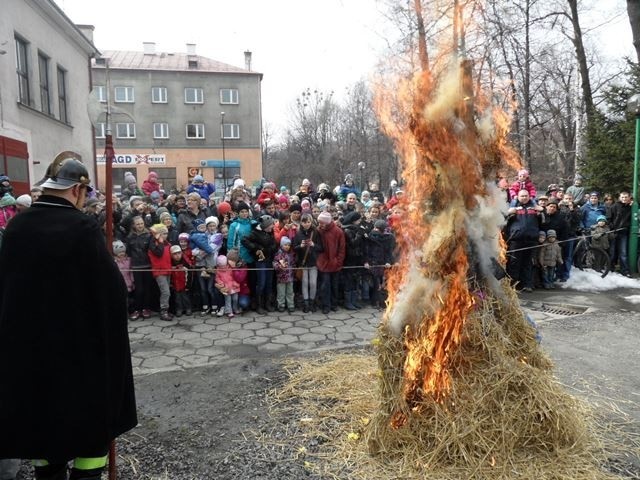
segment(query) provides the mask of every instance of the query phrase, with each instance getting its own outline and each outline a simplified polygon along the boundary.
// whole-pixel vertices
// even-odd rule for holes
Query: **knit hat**
[[[200,218],[195,218],[197,219],[192,220],[192,224],[195,230],[197,230],[199,226],[204,225],[206,225],[205,224],[204,220]]]
[[[602,221],[607,222],[607,220],[606,216],[602,215],[599,215],[596,220],[598,222]]]
[[[24,194],[19,196],[16,200],[16,205],[18,205],[26,207],[30,207],[32,203],[32,199],[30,195],[26,194]]]
[[[328,191],[330,190],[328,185],[325,183],[321,183],[318,187],[318,191],[322,192],[323,191]]]
[[[184,240],[188,241],[189,239],[189,234],[185,232],[179,234],[178,238],[179,242],[180,240]]]
[[[204,179],[202,175],[195,175],[193,179],[193,183],[203,183],[204,181]]]
[[[173,245],[172,247],[171,245],[170,252],[171,254],[178,253],[179,253],[182,251],[180,246],[178,245]]]
[[[239,178],[235,180],[234,179],[233,188],[233,189],[245,187],[245,183],[243,179]]]
[[[155,224],[150,227],[151,231],[156,234],[167,234],[168,230],[166,226],[162,224]]]
[[[0,183],[6,182],[10,182],[10,178],[6,175],[0,175]]]
[[[112,246],[113,254],[117,255],[121,253],[126,253],[126,247],[124,243],[120,240],[117,240],[112,242]]]
[[[135,201],[143,201],[143,199],[141,196],[135,195],[130,197],[129,202],[130,207],[133,207]]]
[[[549,205],[558,205],[559,203],[558,199],[554,197],[549,200]]]
[[[228,262],[228,261],[227,257],[223,255],[219,255],[216,260],[216,265],[220,267],[222,267],[227,266]]]
[[[217,211],[219,215],[223,215],[223,216],[230,212],[232,209],[231,205],[228,202],[224,201],[217,205]]]
[[[547,232],[547,238],[553,237],[554,239],[557,235],[556,234],[556,231],[552,229],[549,229]]]
[[[306,178],[302,181],[301,185],[310,186],[311,184],[311,182],[307,179]]]
[[[0,200],[0,207],[14,206],[16,204],[16,200],[9,193],[5,193],[5,194]]]
[[[276,186],[273,182],[265,182],[263,185],[263,189],[268,189],[275,190]]]
[[[236,249],[229,249],[227,253],[227,260],[229,261],[238,262],[239,260],[239,251]]]
[[[210,223],[214,223],[216,226],[216,228],[219,224],[219,220],[218,218],[214,216],[210,216],[205,219],[205,225],[207,225],[207,227]]]
[[[280,188],[280,192],[284,192],[288,190],[286,186],[281,186]]]
[[[518,176],[520,175],[524,175],[528,177],[529,175],[529,174],[528,170],[524,169],[522,169],[518,171]]]
[[[160,214],[161,215],[166,212],[167,213],[169,213],[169,211],[166,207],[162,206],[163,207],[158,207],[156,211],[156,216],[157,214],[160,218]]]
[[[305,198],[301,201],[300,205],[302,209],[310,209],[311,207],[311,202],[306,198]]]
[[[290,212],[297,211],[301,212],[302,210],[302,208],[300,204],[294,204],[289,207],[289,210]]]
[[[260,218],[260,224],[259,224],[261,229],[264,230],[270,226],[274,224],[274,218],[269,215],[262,215]]]
[[[138,183],[134,175],[130,172],[125,172],[124,177],[124,182],[126,186],[130,185]]]
[[[546,232],[542,231],[539,231],[538,236],[539,237],[547,238],[545,237],[547,236]]]
[[[166,212],[164,212],[160,214],[159,219],[162,224],[166,218],[170,219],[173,223],[173,218],[170,213]]]
[[[150,173],[149,171],[148,177],[149,179],[153,178],[157,178],[158,176],[158,174],[156,172],[152,171]]]
[[[291,241],[289,237],[285,236],[283,236],[280,241],[280,245],[281,247],[287,245],[291,245]]]
[[[251,210],[248,204],[243,201],[239,201],[236,205],[235,209],[238,213],[243,210],[247,210],[249,211]]]
[[[353,178],[352,174],[347,174],[344,179],[345,183],[350,182],[348,181],[353,182]]]
[[[594,191],[590,193],[590,196],[594,196],[599,197],[599,193],[596,191]]]
[[[357,212],[353,211],[348,213],[342,218],[342,219],[341,223],[344,225],[348,225],[352,224],[358,220],[361,219],[361,215]]]
[[[324,224],[326,225],[331,223],[332,221],[332,215],[328,212],[324,211],[319,214],[317,219],[320,224]]]
[[[150,198],[154,200],[159,199],[161,195],[160,194],[158,191],[152,191],[150,195]]]
[[[288,204],[289,202],[289,200],[287,196],[285,195],[278,195],[277,199],[278,203],[284,203]]]
[[[382,231],[386,230],[387,226],[387,222],[385,220],[379,219],[380,220],[376,220],[374,224],[374,228]]]

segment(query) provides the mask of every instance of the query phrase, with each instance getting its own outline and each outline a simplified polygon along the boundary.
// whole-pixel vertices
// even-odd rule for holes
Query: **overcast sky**
[[[252,69],[264,74],[262,89],[264,121],[276,135],[282,134],[287,126],[288,112],[296,97],[307,87],[334,92],[340,100],[345,88],[370,75],[386,46],[384,30],[388,30],[378,0],[189,0],[185,1],[157,0],[55,0],[74,23],[95,25],[94,42],[100,50],[142,50],[142,41],[155,42],[157,51],[186,52],[185,43],[197,43],[197,54],[240,67],[244,67],[244,50],[253,51]],[[625,0],[584,0],[594,3],[599,11],[582,20],[584,33],[616,57],[633,54],[629,22],[626,16]]]

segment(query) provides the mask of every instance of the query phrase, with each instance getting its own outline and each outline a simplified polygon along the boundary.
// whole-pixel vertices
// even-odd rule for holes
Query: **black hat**
[[[354,211],[352,211],[343,216],[341,223],[344,225],[348,225],[353,223],[361,218],[361,216],[358,212]]]
[[[297,211],[301,212],[302,210],[302,208],[300,204],[294,204],[290,206],[289,209],[290,212]]]
[[[269,215],[262,215],[260,218],[260,222],[259,227],[263,230],[274,224],[274,218]]]
[[[81,184],[85,186],[89,192],[93,190],[90,186],[90,181],[88,171],[81,161],[81,156],[75,152],[69,151],[64,151],[57,155],[53,162],[48,167],[44,178],[36,184],[38,186],[58,190],[65,190],[77,184]]]
[[[236,205],[235,206],[235,211],[239,213],[242,210],[246,210],[251,211],[251,209],[247,203],[243,201],[238,201]]]
[[[379,219],[380,220],[376,220],[374,224],[374,228],[382,231],[386,230],[387,226],[387,224],[385,220]]]

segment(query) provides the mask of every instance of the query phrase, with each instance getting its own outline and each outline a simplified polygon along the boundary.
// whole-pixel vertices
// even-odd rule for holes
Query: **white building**
[[[92,128],[87,112],[87,98],[91,89],[91,58],[99,53],[91,41],[93,27],[75,25],[52,0],[1,0],[0,29],[0,172],[9,176],[17,194],[28,192],[33,184],[42,178],[48,164],[60,151],[72,150],[81,154],[93,179],[95,175],[95,160]]]

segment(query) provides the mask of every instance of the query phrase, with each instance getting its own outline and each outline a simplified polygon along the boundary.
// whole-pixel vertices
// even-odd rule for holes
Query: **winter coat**
[[[216,288],[224,295],[239,293],[240,289],[240,285],[234,278],[232,269],[228,267],[218,267],[216,270]]]
[[[176,227],[179,233],[190,233],[195,230],[193,223],[194,220],[199,219],[206,220],[207,215],[204,209],[199,209],[195,215],[191,210],[185,209],[180,211],[178,215],[178,219]]]
[[[312,227],[306,230],[301,227],[298,231],[292,243],[296,256],[297,266],[302,267],[316,267],[317,257],[323,250],[322,238],[318,231]],[[308,249],[308,254],[306,254],[308,248],[302,246],[302,241],[311,239],[314,245]]]
[[[343,227],[346,244],[345,257],[344,265],[349,266],[361,266],[364,264],[365,246],[365,238],[366,232],[364,228],[359,225],[350,224]]]
[[[560,212],[556,212],[556,213],[552,215],[546,214],[545,219],[541,226],[542,229],[545,233],[549,230],[555,230],[557,236],[557,240],[566,240],[568,237],[569,224],[566,216]]]
[[[268,192],[263,190],[258,197],[256,201],[260,206],[264,207],[265,202],[268,200],[275,204],[278,203],[274,192]]]
[[[140,234],[133,232],[126,238],[127,251],[131,260],[131,267],[134,269],[143,269],[150,268],[151,264],[148,256],[149,244],[153,239],[150,232],[146,231]]]
[[[243,267],[237,267],[232,269],[233,274],[233,278],[239,285],[239,295],[250,295],[250,290],[248,282],[248,270]]]
[[[141,188],[136,185],[131,185],[130,187],[126,187],[121,190],[121,200],[125,201],[129,201],[130,197],[134,196],[138,196],[142,197],[145,195]]]
[[[166,241],[161,243],[154,239],[153,238],[149,245],[148,255],[150,260],[152,271],[153,278],[160,276],[169,275],[171,274],[172,265],[170,251],[170,244]]]
[[[127,287],[105,243],[103,234],[94,220],[81,212],[65,199],[44,194],[38,202],[12,220],[5,231],[4,242],[0,255],[0,407],[0,458],[65,459],[94,456],[105,448],[113,439],[137,425],[136,408],[128,332]]]
[[[562,256],[562,250],[560,246],[557,242],[550,243],[546,241],[539,249],[538,258],[540,265],[544,267],[554,267],[563,263]]]
[[[511,184],[509,191],[509,198],[513,199],[517,197],[520,190],[526,190],[529,194],[531,199],[534,199],[536,196],[536,189],[533,183],[529,178],[523,182],[516,181]]]
[[[5,229],[9,221],[17,214],[17,210],[15,206],[11,205],[12,206],[0,207],[0,229]]]
[[[160,192],[160,187],[159,183],[155,182],[151,182],[151,181],[147,179],[148,180],[144,180],[141,188],[144,193],[146,196],[150,196],[152,192]]]
[[[233,248],[238,248],[240,257],[245,264],[252,264],[255,260],[253,254],[243,243],[242,240],[252,232],[252,225],[255,225],[255,221],[248,219],[236,218],[229,227],[227,242],[227,251]]]
[[[596,224],[591,227],[591,246],[603,249],[608,253],[611,241],[615,238],[615,234],[610,230],[608,226],[601,227]]]
[[[574,206],[573,210],[570,210],[569,206],[561,203],[559,207],[559,212],[564,215],[568,225],[568,229],[567,232],[568,238],[574,238],[577,234],[577,232],[581,225],[581,217],[579,209],[574,202]]]
[[[261,249],[265,258],[264,261],[268,263],[272,262],[278,247],[275,241],[273,234],[262,230],[259,226],[255,227],[248,236],[244,237],[241,241],[242,245],[255,257],[257,258],[256,252]]]
[[[337,272],[341,270],[343,266],[345,258],[345,237],[343,231],[332,222],[323,230],[319,232],[322,240],[323,250],[318,256],[316,263],[319,271],[329,273]]]
[[[286,252],[280,248],[275,255],[273,261],[273,267],[276,273],[276,277],[277,283],[289,283],[294,281],[293,267],[295,264],[295,257],[293,251]]]
[[[283,224],[282,226],[280,221],[276,222],[274,226],[274,236],[277,243],[279,244],[280,240],[285,236],[289,238],[293,242],[296,235],[298,229],[300,228],[298,224],[294,223],[289,220],[290,228],[285,228]]]
[[[338,196],[339,199],[344,201],[349,193],[353,193],[358,197],[360,196],[360,192],[358,188],[353,184],[352,185],[342,184],[340,187],[339,191]]]
[[[606,216],[606,210],[603,204],[592,205],[591,202],[586,202],[581,208],[581,222],[583,230],[589,231],[593,225],[597,224],[597,218],[601,215]]]
[[[134,289],[134,282],[133,273],[131,270],[131,259],[128,257],[120,258],[122,257],[114,257],[117,266],[125,282],[128,292],[132,292]]]
[[[508,216],[506,227],[506,237],[507,241],[527,242],[534,241],[538,238],[538,234],[540,230],[540,224],[539,213],[535,208],[534,204],[531,200],[526,204],[522,204],[517,201],[515,208],[516,212]]]
[[[370,265],[375,266],[371,268],[371,273],[378,276],[383,276],[384,268],[379,265],[394,264],[395,237],[390,233],[384,233],[373,229],[366,239],[365,244],[365,250],[364,261]]]
[[[170,278],[171,287],[174,291],[179,292],[188,291],[191,280],[192,273],[188,269],[192,266],[187,259],[183,255],[182,259],[176,264],[172,259],[172,264]]]
[[[578,204],[582,204],[582,200],[584,196],[585,191],[585,187],[581,186],[571,185],[566,189],[565,193],[570,194],[574,197],[573,198],[574,203]]]
[[[214,185],[208,182],[201,185],[190,184],[186,189],[187,194],[195,192],[199,194],[201,198],[208,199],[216,190]]]
[[[620,233],[628,233],[631,225],[631,216],[632,208],[631,204],[625,204],[619,201],[618,201],[611,207],[611,216],[609,224],[610,224],[612,230],[624,229]]]

